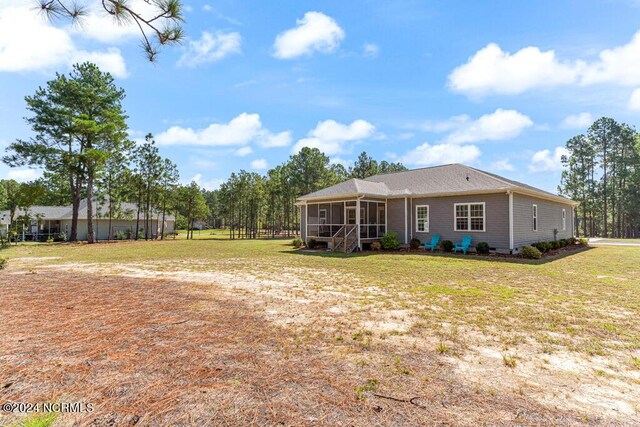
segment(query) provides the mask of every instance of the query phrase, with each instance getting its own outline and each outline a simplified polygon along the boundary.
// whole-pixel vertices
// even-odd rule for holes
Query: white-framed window
[[[562,209],[562,229],[563,231],[566,230],[566,209]]]
[[[533,227],[533,231],[538,231],[538,206],[535,204],[533,204],[532,207],[532,215]]]
[[[327,209],[319,209],[319,224],[327,224]]]
[[[429,205],[416,205],[416,232],[429,232]]]
[[[485,202],[476,202],[474,203],[458,203],[454,204],[454,231],[468,231],[485,232]]]

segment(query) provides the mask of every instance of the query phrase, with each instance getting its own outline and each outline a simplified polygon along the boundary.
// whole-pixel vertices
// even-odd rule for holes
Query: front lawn
[[[115,276],[186,285],[189,292],[208,293],[222,299],[247,305],[262,319],[265,328],[278,327],[301,347],[328,359],[322,363],[340,360],[340,371],[357,401],[376,406],[390,403],[382,395],[411,397],[442,389],[448,380],[466,388],[469,394],[458,398],[472,402],[471,394],[477,393],[489,402],[488,412],[471,419],[481,422],[515,409],[504,402],[522,402],[532,413],[549,415],[548,422],[574,416],[577,422],[599,420],[625,423],[636,419],[640,398],[640,247],[598,247],[542,263],[486,257],[416,254],[342,254],[294,251],[288,240],[230,240],[227,236],[202,231],[194,241],[128,242],[91,245],[23,245],[1,252],[9,258],[9,274],[56,274],[63,271],[105,282]],[[97,288],[98,293],[118,288],[117,281]],[[567,408],[571,414],[556,414],[557,407]],[[400,424],[421,419],[408,415]],[[455,422],[448,414],[442,421]],[[25,310],[31,304],[25,299]],[[202,309],[200,302],[193,309]]]

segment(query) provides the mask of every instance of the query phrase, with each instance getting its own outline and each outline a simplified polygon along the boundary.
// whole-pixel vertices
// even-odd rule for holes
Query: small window
[[[538,231],[538,206],[535,204],[533,204],[532,207],[532,211],[533,227],[533,231]]]
[[[327,209],[320,209],[319,212],[319,224],[327,224]]]
[[[485,202],[481,203],[476,203],[454,204],[455,221],[455,231],[472,231],[485,232]]]
[[[562,209],[562,229],[563,231],[566,230],[566,210],[564,209]]]
[[[429,232],[429,205],[416,205],[416,232]]]
[[[380,224],[384,224],[386,223],[385,206],[383,205],[379,205],[378,208],[378,223]]]

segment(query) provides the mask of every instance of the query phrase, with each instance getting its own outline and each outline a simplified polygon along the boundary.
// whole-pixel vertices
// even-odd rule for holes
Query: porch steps
[[[340,251],[346,253],[350,253],[354,251],[357,246],[357,235],[356,231],[357,229],[356,225],[349,224],[351,225],[344,225],[332,236],[333,242],[333,251],[335,252]]]

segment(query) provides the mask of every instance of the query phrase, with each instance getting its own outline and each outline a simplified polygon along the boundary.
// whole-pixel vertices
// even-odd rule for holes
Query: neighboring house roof
[[[31,206],[28,210],[31,217],[39,216],[43,219],[48,220],[72,220],[72,205],[68,206]],[[134,203],[122,202],[119,204],[120,210],[114,209],[114,214],[113,219],[124,220],[135,220],[138,206]],[[104,219],[109,217],[109,206],[108,201],[100,203],[94,200],[94,218],[99,218]],[[87,199],[83,199],[80,203],[78,217],[81,220],[86,220],[87,216]],[[10,224],[10,211],[0,211],[0,224]],[[157,211],[152,210],[151,217],[154,220],[162,217],[162,213]],[[165,220],[170,221],[175,221],[175,215],[165,214]],[[17,217],[25,214],[25,210],[19,209],[15,212]],[[144,214],[141,213],[141,219]]]
[[[569,199],[528,185],[460,164],[445,165],[377,175],[372,176],[365,179],[352,179],[300,197],[300,201],[329,198],[361,196],[393,198],[398,197],[439,196],[459,194],[492,193],[492,192],[511,191],[534,195],[539,197],[548,198],[564,203],[573,204],[578,204]]]

